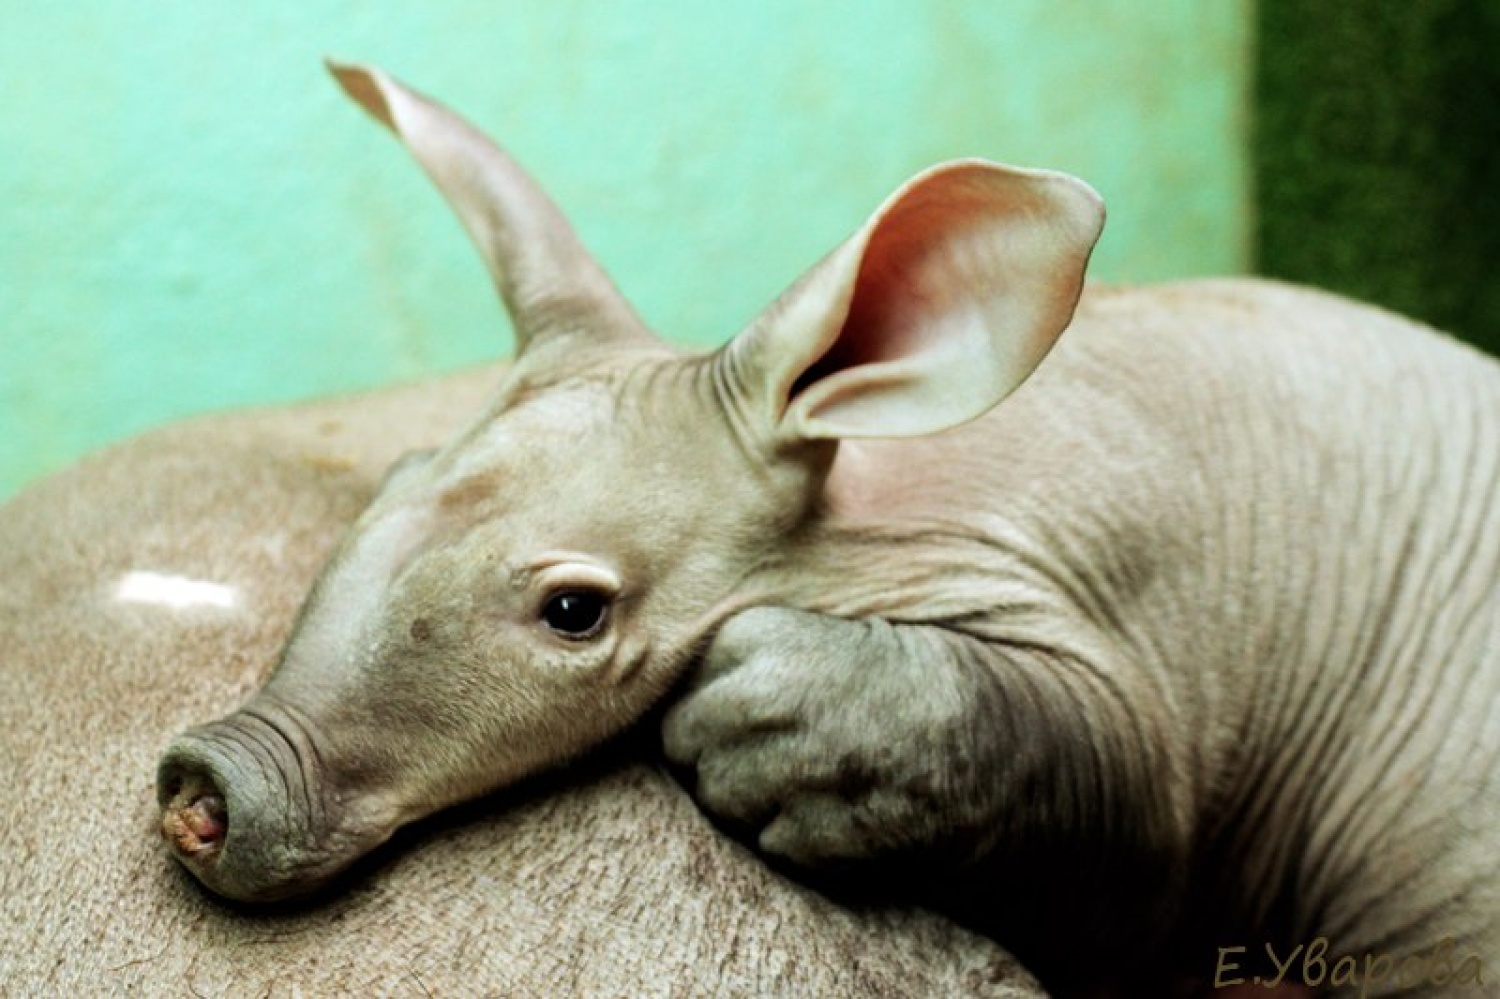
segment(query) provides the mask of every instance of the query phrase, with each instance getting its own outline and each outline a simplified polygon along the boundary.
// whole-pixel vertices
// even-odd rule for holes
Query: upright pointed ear
[[[328,61],[328,67],[347,94],[400,138],[449,203],[479,249],[513,321],[519,350],[542,333],[559,328],[584,328],[597,335],[621,332],[644,333],[645,327],[583,245],[557,207],[513,159],[462,118],[441,105],[409,89],[375,67]]]
[[[1103,202],[1087,184],[1067,175],[966,160],[939,165],[915,177],[890,197],[857,233],[808,272],[716,357],[725,381],[751,412],[760,412],[785,436],[807,438],[905,437],[940,431],[976,418],[994,406],[1029,375],[1069,323],[1081,291],[1086,262],[1103,226]]]

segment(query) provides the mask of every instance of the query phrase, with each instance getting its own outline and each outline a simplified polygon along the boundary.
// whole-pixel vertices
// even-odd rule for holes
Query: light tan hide
[[[268,682],[225,718],[181,704],[172,721],[199,720],[164,752],[156,785],[162,828],[185,866],[224,897],[266,901],[314,891],[401,826],[583,754],[663,708],[662,743],[704,809],[776,858],[810,870],[851,872],[880,891],[916,881],[942,909],[985,929],[1058,993],[1090,996],[1106,986],[1149,997],[1214,978],[1222,948],[1244,948],[1246,977],[1322,939],[1328,966],[1388,969],[1384,980],[1353,983],[1370,995],[1453,995],[1453,977],[1495,993],[1500,946],[1500,365],[1415,323],[1327,295],[1249,279],[1079,292],[1104,215],[1097,195],[1077,178],[973,160],[941,164],[912,178],[720,351],[692,356],[647,331],[540,188],[501,149],[451,111],[370,67],[334,66],[343,88],[417,158],[479,247],[517,330],[518,358],[469,429],[395,471],[329,561]],[[1453,964],[1447,977],[1418,962],[1436,955]]]
[[[499,376],[492,370],[346,401],[202,420],[162,430],[112,449],[32,487],[0,509],[0,870],[0,996],[449,996],[583,997],[1034,996],[1029,980],[996,946],[916,910],[855,913],[782,879],[710,827],[677,784],[620,750],[562,789],[496,800],[450,824],[430,825],[356,874],[320,905],[272,911],[226,908],[163,856],[152,789],[155,758],[174,732],[240,704],[268,672],[315,575],[392,460],[406,448],[441,440],[478,407]]]

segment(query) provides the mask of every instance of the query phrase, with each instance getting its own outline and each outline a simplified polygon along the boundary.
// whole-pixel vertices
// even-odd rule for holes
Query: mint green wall
[[[74,1],[0,6],[0,496],[89,448],[187,412],[330,393],[435,372],[498,355],[508,342],[485,276],[456,225],[396,145],[340,96],[319,65],[323,53],[374,61],[461,109],[506,143],[556,196],[644,315],[670,336],[707,345],[726,338],[909,174],[939,159],[971,154],[1074,171],[1095,183],[1112,207],[1094,274],[1121,281],[1244,269],[1248,252],[1243,101],[1248,84],[1249,16],[1245,1],[1027,0],[704,3],[303,0],[299,3]]]

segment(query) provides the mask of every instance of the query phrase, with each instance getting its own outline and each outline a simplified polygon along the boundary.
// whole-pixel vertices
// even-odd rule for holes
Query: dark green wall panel
[[[1500,135],[1500,3],[1495,0],[1418,0],[1414,2],[1312,2],[1308,0],[1261,0],[1257,7],[1256,104],[1252,158],[1256,191],[1255,250],[1257,269],[1266,274],[1316,284],[1409,313],[1500,353]]]

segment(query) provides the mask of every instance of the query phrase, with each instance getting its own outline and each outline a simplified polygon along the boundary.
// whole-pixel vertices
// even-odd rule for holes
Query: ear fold
[[[561,212],[512,158],[457,114],[406,87],[376,68],[328,61],[328,67],[348,95],[400,138],[452,207],[480,251],[511,316],[520,348],[548,329],[584,327],[595,333],[644,332],[644,327],[576,235]]]
[[[813,268],[725,349],[717,360],[746,403],[777,424],[783,435],[805,438],[903,437],[935,432],[972,420],[990,409],[1028,376],[1070,321],[1080,292],[1087,260],[1104,222],[1102,201],[1085,183],[1066,175],[969,160],[944,164],[918,175],[896,192],[852,238]]]

